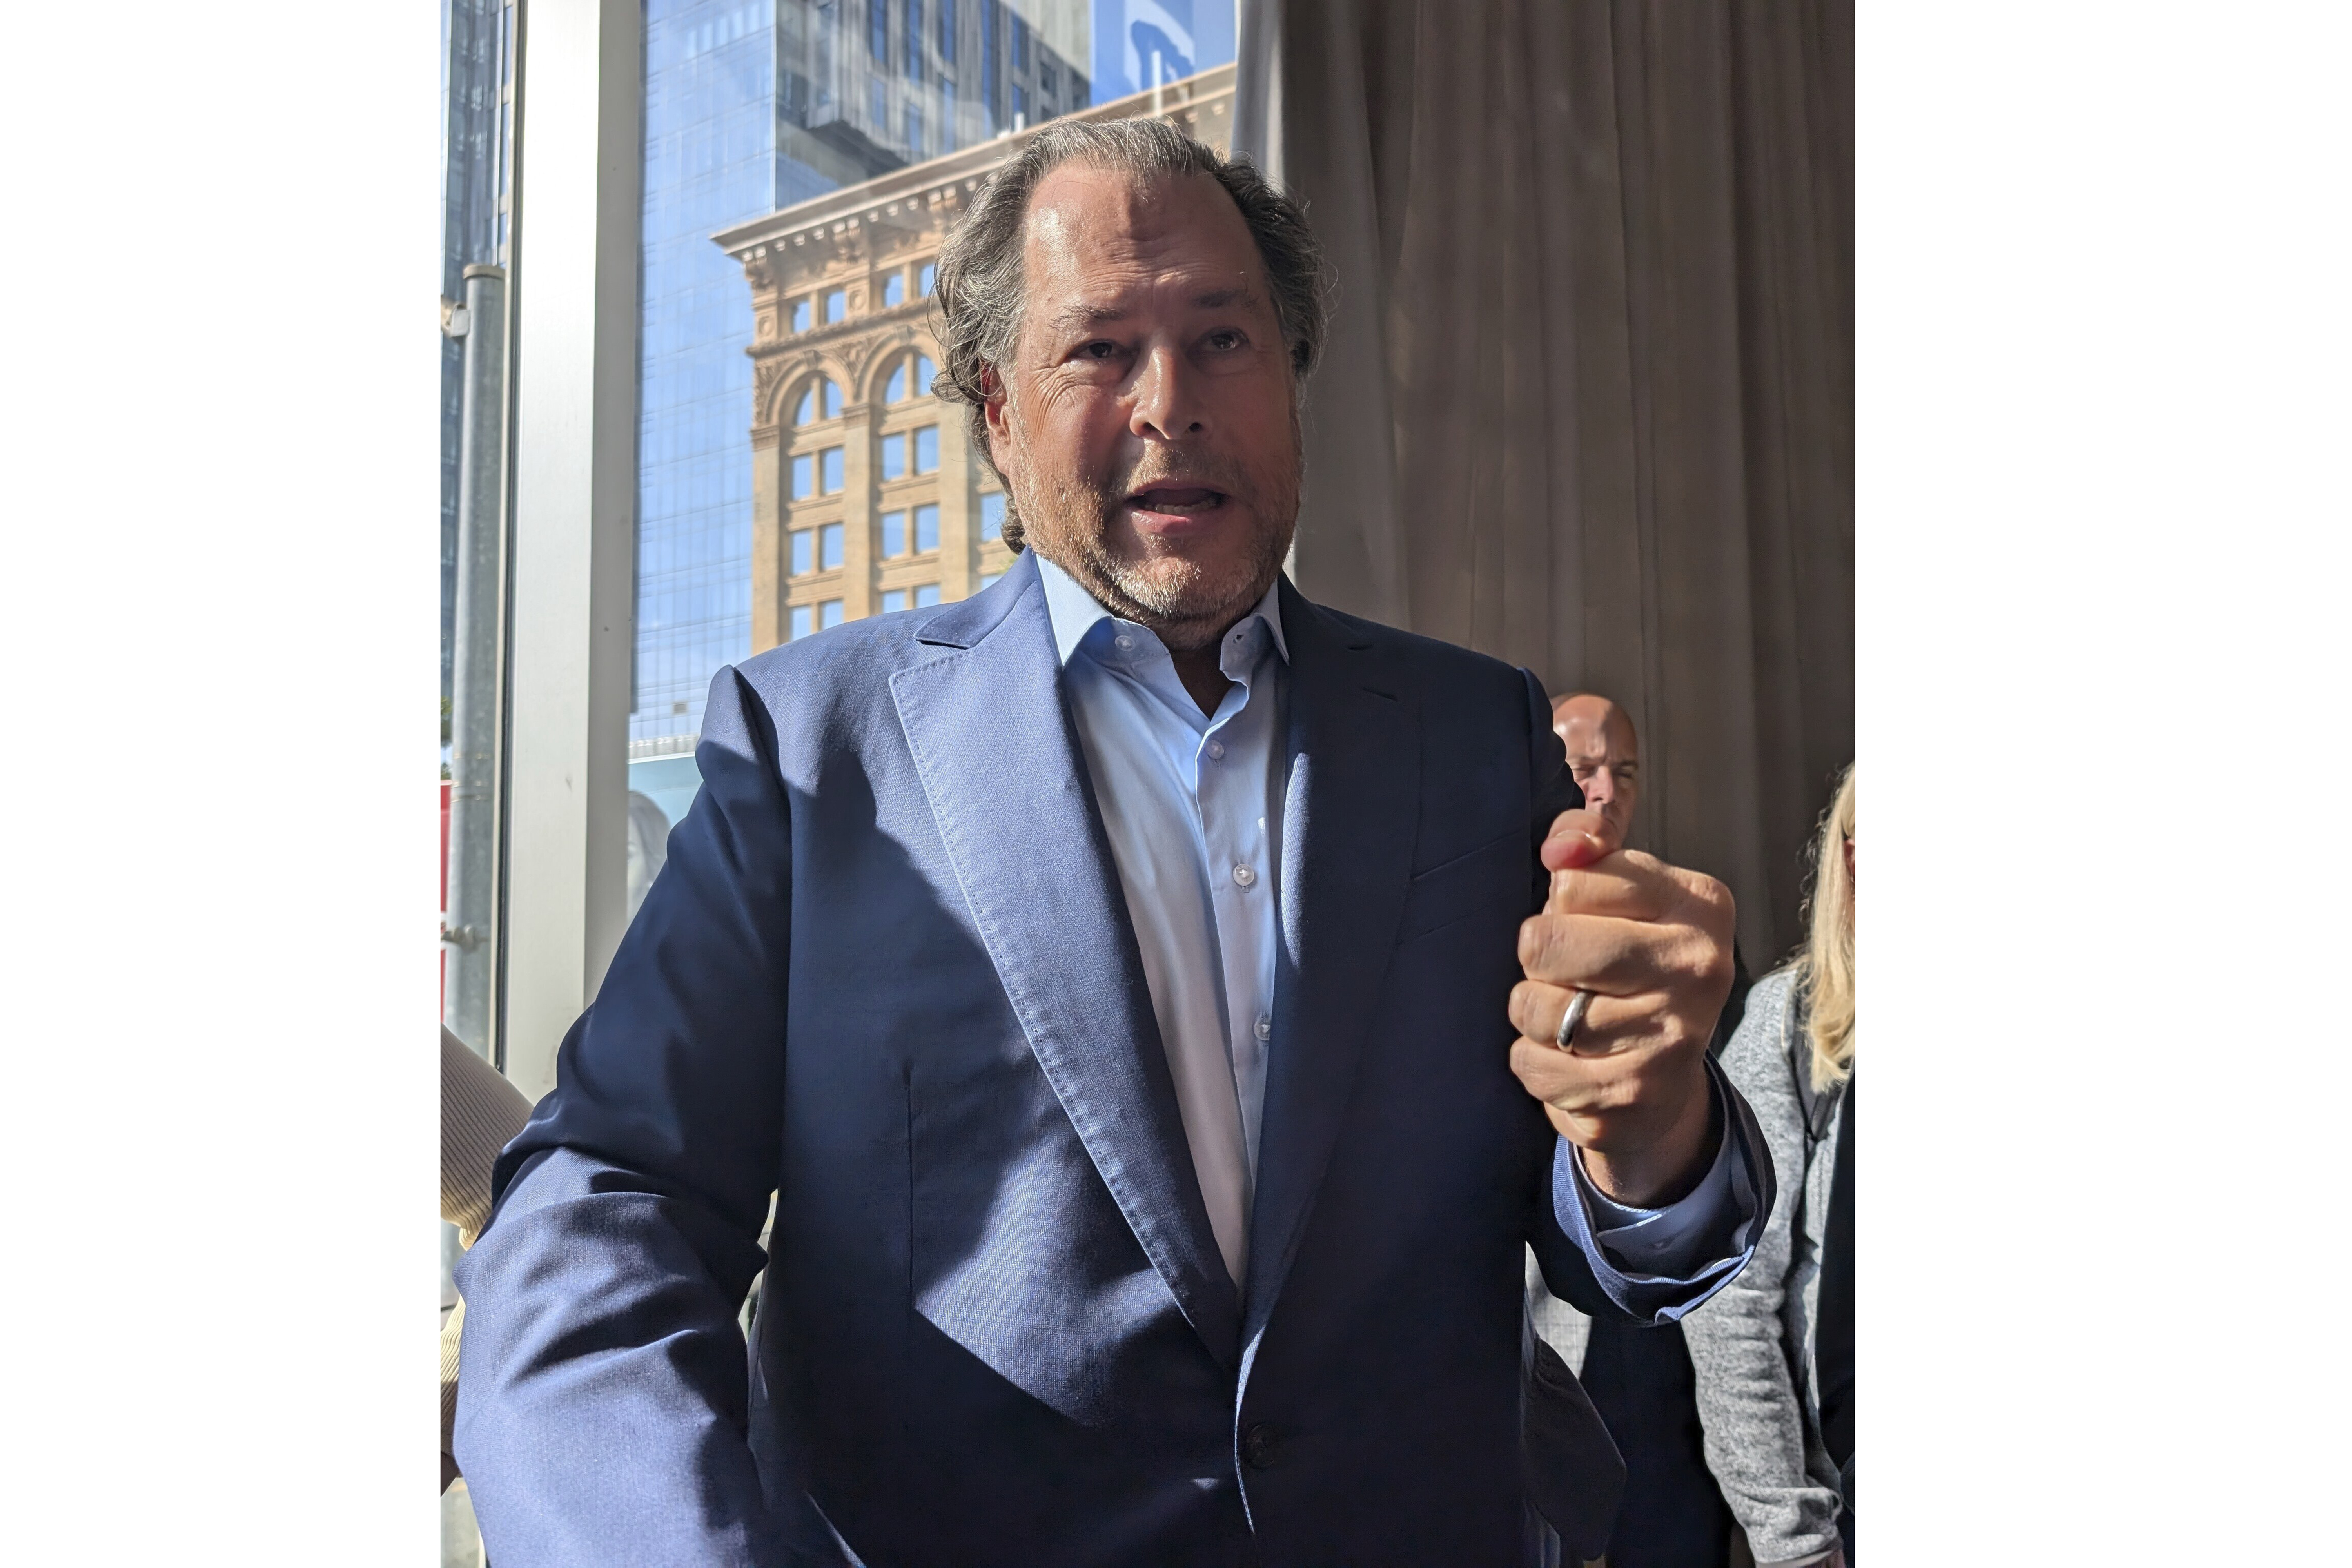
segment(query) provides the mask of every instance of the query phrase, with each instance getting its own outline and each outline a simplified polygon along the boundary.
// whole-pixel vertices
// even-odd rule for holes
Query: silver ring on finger
[[[1590,990],[1579,988],[1574,990],[1555,1036],[1554,1046],[1562,1050],[1570,1050],[1573,1035],[1585,1017],[1594,995]]]

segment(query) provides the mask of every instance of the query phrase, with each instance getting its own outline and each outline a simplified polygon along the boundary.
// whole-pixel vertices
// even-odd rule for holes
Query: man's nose
[[[1606,769],[1596,770],[1583,787],[1588,805],[1598,808],[1604,806],[1613,800],[1615,794],[1613,780]]]
[[[1148,351],[1135,380],[1135,398],[1129,417],[1130,433],[1141,437],[1177,440],[1201,432],[1204,426],[1194,375],[1184,356],[1171,345],[1157,344]]]

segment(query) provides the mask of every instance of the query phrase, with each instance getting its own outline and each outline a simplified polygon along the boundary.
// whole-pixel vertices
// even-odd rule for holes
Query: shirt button
[[[1255,1035],[1259,1041],[1264,1042],[1270,1038],[1271,1029],[1270,1018],[1261,1016],[1256,1020],[1255,1026]]]
[[[1234,880],[1241,887],[1247,888],[1253,886],[1256,879],[1256,873],[1253,868],[1245,864],[1234,866],[1233,872]]]
[[[1211,740],[1206,748],[1209,756],[1213,760],[1221,760],[1224,754],[1225,749],[1222,742]]]
[[[1130,636],[1122,634],[1115,637],[1114,641],[1117,647],[1121,650],[1131,650],[1135,645],[1134,638]]]

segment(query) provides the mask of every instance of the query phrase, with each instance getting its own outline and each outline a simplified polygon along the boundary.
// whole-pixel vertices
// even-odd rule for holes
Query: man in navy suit
[[[1729,978],[1730,900],[1713,881],[1617,848],[1568,783],[1541,689],[1524,670],[1310,605],[1280,575],[1299,500],[1298,395],[1322,337],[1320,262],[1298,209],[1259,178],[1155,121],[1047,126],[981,191],[939,264],[946,395],[963,400],[1012,500],[1017,564],[975,599],[846,626],[719,672],[697,753],[705,782],[595,1000],[562,1046],[557,1087],[499,1163],[497,1216],[459,1269],[468,1310],[457,1441],[492,1562],[528,1564],[1517,1563],[1599,1547],[1622,1469],[1578,1386],[1527,1329],[1520,1259],[1531,1245],[1554,1289],[1591,1311],[1671,1321],[1738,1271],[1771,1196],[1761,1137],[1703,1048]],[[774,1223],[750,1357],[736,1325],[772,1194]]]

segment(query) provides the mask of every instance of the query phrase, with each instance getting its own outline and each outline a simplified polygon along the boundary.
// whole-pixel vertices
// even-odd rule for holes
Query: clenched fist
[[[1528,1092],[1543,1102],[1555,1129],[1582,1151],[1586,1173],[1604,1194],[1631,1206],[1658,1206],[1681,1197],[1698,1183],[1715,1152],[1704,1053],[1733,979],[1734,900],[1719,881],[1612,843],[1599,812],[1584,810],[1561,814],[1541,849],[1542,862],[1553,874],[1548,906],[1521,927],[1519,954],[1526,978],[1512,990],[1508,1015],[1521,1036],[1512,1047],[1512,1068]],[[1553,1043],[1575,989],[1594,994],[1567,1051]]]

